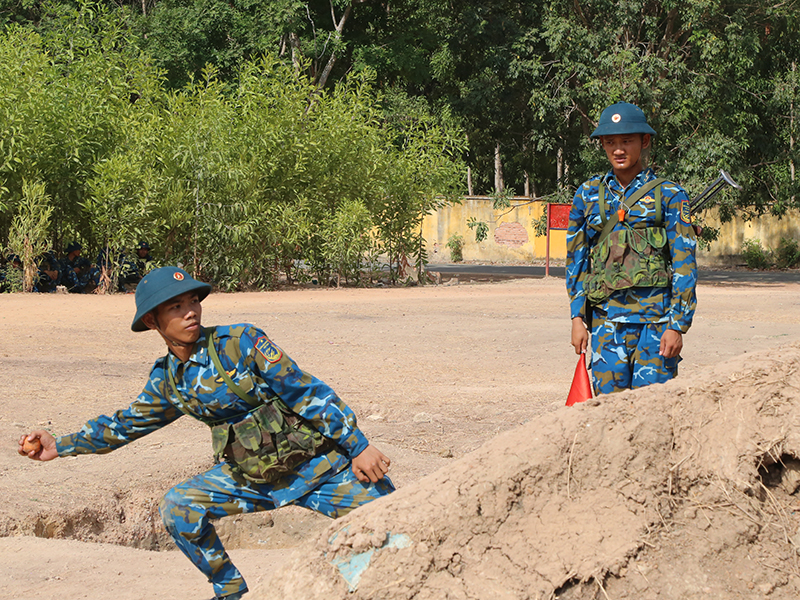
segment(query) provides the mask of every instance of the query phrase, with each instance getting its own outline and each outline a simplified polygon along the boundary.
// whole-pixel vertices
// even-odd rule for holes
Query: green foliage
[[[485,241],[488,236],[489,227],[487,223],[483,221],[479,221],[474,217],[470,217],[467,222],[469,228],[475,231],[475,241],[478,243]]]
[[[533,223],[534,237],[542,237],[547,235],[548,217],[547,211],[543,211],[542,215]]]
[[[218,68],[208,66],[182,88],[168,91],[150,60],[135,47],[125,12],[112,13],[92,4],[79,4],[75,9],[57,5],[40,24],[40,34],[17,28],[0,35],[0,172],[4,186],[0,191],[0,239],[5,238],[23,197],[22,182],[33,173],[45,184],[53,217],[47,235],[57,250],[65,239],[85,239],[90,251],[107,247],[112,258],[142,239],[154,240],[157,257],[165,263],[179,263],[225,290],[265,288],[306,276],[299,265],[306,264],[319,276],[333,273],[349,282],[361,280],[360,263],[380,252],[387,256],[393,281],[399,278],[399,265],[415,264],[420,272],[427,260],[420,226],[426,213],[456,197],[463,171],[464,140],[444,111],[436,115],[398,90],[384,97],[374,89],[374,74],[365,69],[329,89],[319,90],[313,79],[271,55],[240,64],[232,85]],[[113,263],[106,282],[113,287]]]
[[[463,262],[463,249],[465,241],[463,237],[459,233],[454,233],[449,238],[446,245],[450,252],[450,256],[451,262]]]
[[[782,237],[777,248],[774,252],[775,266],[780,269],[792,268],[800,264],[800,246],[797,240]]]
[[[6,291],[12,293],[24,292],[24,270],[15,268],[12,264],[8,264],[5,270],[5,281],[3,285],[0,285],[0,291]]]
[[[491,195],[493,207],[494,211],[505,209],[511,207],[511,199],[513,196],[513,191],[507,188],[500,191],[494,191]]]
[[[49,249],[48,235],[53,208],[50,204],[50,199],[46,193],[44,182],[24,180],[22,184],[22,197],[10,227],[8,242],[9,250],[20,257],[23,267],[23,278],[22,291],[32,292],[38,279],[38,267],[37,262],[40,256]]]
[[[697,236],[698,245],[702,248],[709,248],[714,241],[718,239],[720,231],[718,228],[707,226],[700,226]]]
[[[53,209],[52,243],[57,250],[63,238],[81,238],[94,243],[92,216],[83,209],[88,196],[87,181],[93,176],[95,166],[109,156],[120,142],[121,125],[136,117],[159,93],[159,77],[146,60],[127,44],[124,21],[98,6],[83,3],[74,9],[53,4],[38,34],[22,27],[10,27],[0,38],[0,176],[4,184],[0,192],[0,236],[5,236],[22,195],[23,180],[36,178],[45,184]]]
[[[744,240],[742,247],[742,256],[748,268],[755,269],[767,269],[771,267],[773,263],[772,257],[770,252],[762,247],[760,240],[756,239]]]
[[[321,227],[322,245],[322,255],[326,263],[330,267],[339,287],[342,277],[347,282],[354,281],[358,283],[361,279],[362,266],[367,262],[367,258],[374,246],[371,231],[373,227],[372,217],[362,202],[355,200],[347,200],[338,207],[335,213],[323,222]]]

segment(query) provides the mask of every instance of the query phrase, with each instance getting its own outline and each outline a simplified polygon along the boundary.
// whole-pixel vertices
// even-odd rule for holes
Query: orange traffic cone
[[[566,406],[571,406],[576,403],[585,401],[592,398],[592,388],[586,366],[585,353],[581,353],[575,371],[568,397],[566,402]]]

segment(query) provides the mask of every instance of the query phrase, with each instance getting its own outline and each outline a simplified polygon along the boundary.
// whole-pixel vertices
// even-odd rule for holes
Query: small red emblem
[[[184,280],[184,276],[183,274],[179,272],[175,272],[173,276],[175,280],[180,281]]]

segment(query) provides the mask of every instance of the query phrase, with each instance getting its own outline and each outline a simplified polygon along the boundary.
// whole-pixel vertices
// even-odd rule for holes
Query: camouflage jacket
[[[296,471],[271,485],[271,499],[279,506],[289,503],[310,491],[348,465],[349,459],[358,455],[367,447],[368,441],[358,428],[355,415],[327,384],[303,371],[259,329],[249,324],[216,327],[216,348],[222,365],[236,384],[241,385],[244,373],[252,373],[261,394],[269,397],[278,395],[288,407],[303,417],[322,434],[337,443],[328,453],[318,455],[298,467]],[[190,358],[183,364],[171,353],[155,362],[144,390],[130,406],[109,416],[104,415],[86,423],[79,432],[57,438],[58,456],[109,452],[175,421],[183,415],[165,377],[165,368],[172,372],[178,389],[192,412],[207,421],[233,421],[253,408],[229,389],[217,372],[206,350],[199,343],[206,336],[204,331]],[[235,363],[230,357],[241,356]]]
[[[686,333],[691,325],[696,305],[696,292],[697,272],[695,255],[696,239],[690,221],[688,196],[680,186],[668,181],[662,184],[662,217],[666,231],[672,270],[670,287],[640,287],[617,291],[605,302],[597,306],[611,321],[631,323],[669,322],[669,328]],[[569,297],[571,318],[585,317],[585,292],[584,285],[590,266],[590,252],[600,235],[602,224],[598,200],[598,189],[601,181],[605,181],[608,218],[621,206],[621,196],[629,197],[641,186],[657,177],[652,169],[644,169],[624,190],[611,171],[601,177],[594,178],[584,183],[575,194],[570,212],[567,240],[566,284]],[[625,218],[628,225],[655,226],[654,194],[650,193],[635,204]]]

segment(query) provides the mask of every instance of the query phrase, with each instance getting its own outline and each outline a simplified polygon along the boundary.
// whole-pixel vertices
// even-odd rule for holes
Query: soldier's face
[[[200,301],[196,292],[187,292],[159,305],[153,312],[153,325],[157,324],[163,336],[169,340],[173,340],[185,345],[193,344],[200,336],[202,310]],[[144,323],[150,327],[149,320],[145,318]]]
[[[626,173],[633,172],[637,173],[642,170],[641,156],[643,149],[649,146],[650,142],[650,134],[645,134],[635,133],[633,134],[613,135],[601,136],[601,143],[607,155],[609,162],[616,173]]]

